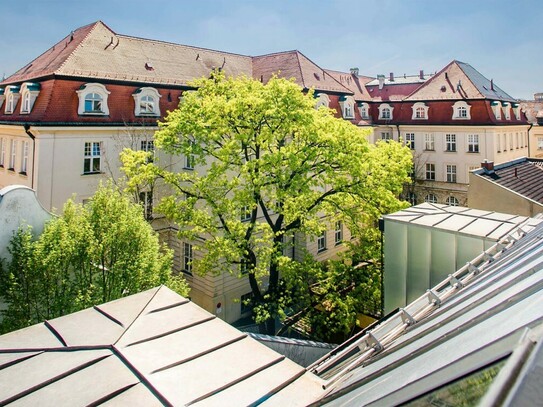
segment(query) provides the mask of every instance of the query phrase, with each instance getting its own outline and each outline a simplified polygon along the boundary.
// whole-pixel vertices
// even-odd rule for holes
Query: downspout
[[[530,125],[527,131],[528,150],[528,156],[530,156],[530,149],[531,151],[530,144],[530,131],[534,124],[532,123],[530,123]]]
[[[35,158],[36,144],[35,137],[30,131],[30,126],[27,122],[24,126],[24,129],[26,133],[31,139],[33,141],[32,158],[32,170],[31,183],[31,187],[34,191],[34,186],[35,166]]]
[[[396,124],[398,136],[398,141],[400,141],[400,125],[398,124]]]

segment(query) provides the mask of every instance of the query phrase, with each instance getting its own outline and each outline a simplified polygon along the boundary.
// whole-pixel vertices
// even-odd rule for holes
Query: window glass
[[[101,113],[103,112],[102,107],[102,96],[96,93],[90,93],[85,96],[85,112],[92,113]]]
[[[84,168],[83,173],[86,174],[99,173],[101,170],[101,142],[85,142],[84,149]]]

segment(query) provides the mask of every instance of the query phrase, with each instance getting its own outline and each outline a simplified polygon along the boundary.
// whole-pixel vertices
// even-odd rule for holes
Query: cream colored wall
[[[543,205],[528,199],[512,191],[497,185],[475,174],[471,174],[470,184],[468,191],[468,200],[471,208],[484,210],[532,217],[537,214],[543,212]]]
[[[0,168],[0,189],[7,186],[16,185],[23,185],[28,187],[32,187],[31,171],[33,163],[32,153],[33,145],[33,141],[25,132],[23,126],[10,126],[0,125],[0,139],[4,140],[6,144],[5,155],[5,166]],[[22,159],[22,152],[21,148],[24,141],[28,142],[29,149],[28,154],[27,175],[20,174]],[[17,140],[15,167],[15,171],[8,170],[11,152],[11,140]]]
[[[543,158],[543,148],[541,149],[538,148],[538,138],[543,139],[543,126],[535,125],[530,129],[529,136],[530,134],[530,149],[529,156],[536,158]]]

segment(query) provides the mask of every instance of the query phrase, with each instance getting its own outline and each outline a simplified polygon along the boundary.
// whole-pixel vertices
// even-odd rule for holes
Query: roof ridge
[[[464,69],[463,65],[466,65],[470,67],[486,79],[488,79],[478,71],[472,66],[470,64],[455,60],[453,62],[455,63],[458,68],[462,71],[464,75],[477,91],[479,93],[479,97],[484,99],[488,99],[487,98],[481,91],[478,86],[474,83],[472,79]]]
[[[252,56],[252,58],[256,58],[267,57],[277,55],[287,54],[294,53],[298,53],[299,51],[294,49],[294,50],[281,51],[264,54],[260,55]]]
[[[298,67],[299,69],[303,87],[307,89],[305,82],[304,74],[301,66],[300,57],[301,53],[299,51],[295,51],[296,58],[298,63]]]
[[[300,51],[296,49],[295,53],[296,52],[298,60],[298,64],[300,65],[300,69],[302,72],[301,68],[300,61],[300,55],[312,64],[324,72],[327,70],[323,68],[308,57]],[[333,75],[329,75],[331,79],[335,82],[342,88],[346,91],[344,93],[353,94],[353,91],[352,91],[346,87],[333,77]],[[303,80],[303,75],[302,78]]]
[[[427,80],[425,81],[411,93],[403,98],[402,100],[405,100],[411,97],[416,93],[422,89],[430,84],[434,80],[438,80],[434,78],[436,78],[442,73],[450,66],[454,63],[459,61],[453,60],[452,60],[439,71],[433,75]]]

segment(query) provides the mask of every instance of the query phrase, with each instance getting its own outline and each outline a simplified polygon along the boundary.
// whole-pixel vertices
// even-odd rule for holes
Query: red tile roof
[[[331,70],[326,69],[325,72],[331,76],[337,81],[352,92],[353,96],[356,101],[370,101],[371,97],[366,89],[365,84],[367,81],[373,79],[363,76],[356,75],[349,73]]]

